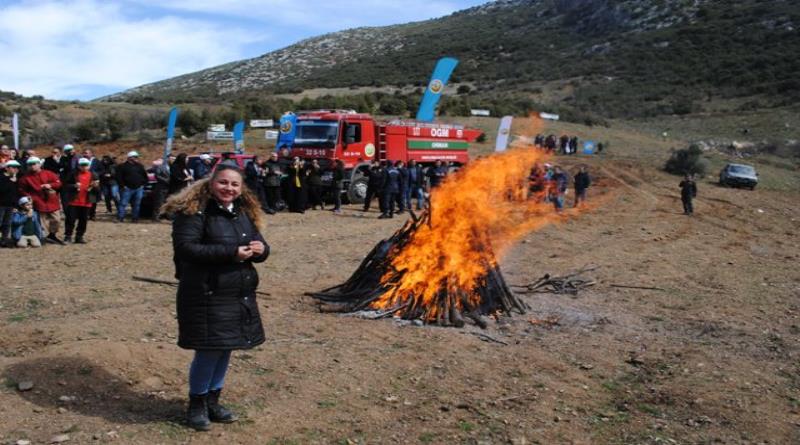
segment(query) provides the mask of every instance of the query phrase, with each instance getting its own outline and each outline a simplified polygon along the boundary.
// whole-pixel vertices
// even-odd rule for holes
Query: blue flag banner
[[[424,94],[416,117],[417,121],[430,122],[434,120],[435,110],[442,93],[453,71],[458,63],[458,59],[446,57],[440,59],[437,63],[427,89]]]
[[[277,142],[276,143],[276,152],[285,147],[291,149],[294,142],[296,130],[296,114],[289,112],[280,117],[280,129]]]
[[[244,121],[239,121],[234,125],[233,130],[233,137],[234,149],[235,153],[240,154],[244,154]]]
[[[172,151],[174,139],[174,135],[178,114],[178,107],[173,107],[169,113],[167,129],[167,138],[165,146],[163,158],[164,162],[166,162]]]
[[[504,116],[501,120],[496,141],[495,152],[502,152],[506,150],[508,146],[510,135],[511,126],[513,121],[513,116]]]
[[[593,154],[595,149],[595,142],[593,141],[585,141],[583,145],[583,153],[586,154]]]

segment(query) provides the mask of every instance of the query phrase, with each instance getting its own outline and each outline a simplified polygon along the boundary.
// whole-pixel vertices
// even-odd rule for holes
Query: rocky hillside
[[[380,28],[361,28],[320,36],[256,58],[232,63],[140,87],[107,97],[102,100],[142,102],[175,101],[219,101],[247,94],[298,92],[311,88],[424,85],[436,58],[449,54],[462,60],[452,81],[468,84],[473,95],[527,94],[535,98],[547,82],[568,81],[557,99],[563,105],[593,109],[611,116],[644,116],[698,112],[713,98],[736,99],[735,106],[781,106],[796,102],[800,85],[795,74],[800,70],[800,59],[786,56],[800,51],[800,3],[788,0],[745,0],[737,2],[702,0],[500,0],[434,20]]]

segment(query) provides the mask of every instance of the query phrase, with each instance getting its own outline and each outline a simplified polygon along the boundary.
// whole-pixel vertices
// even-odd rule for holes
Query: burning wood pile
[[[438,277],[439,282],[416,291],[403,284],[413,278],[414,273],[405,268],[399,270],[395,265],[395,261],[423,227],[430,230],[431,212],[426,210],[420,218],[414,217],[410,220],[390,238],[379,242],[345,283],[314,293],[309,294],[326,304],[321,310],[335,312],[354,312],[372,308],[380,310],[375,318],[389,317],[395,315],[407,320],[419,319],[442,326],[464,327],[466,318],[482,328],[488,327],[484,316],[501,312],[509,315],[513,311],[523,315],[528,306],[517,298],[506,283],[487,238],[474,236],[472,248],[482,256],[475,266],[480,272],[471,284],[463,286],[457,274]]]
[[[487,327],[487,318],[526,312],[527,307],[508,286],[499,267],[499,259],[520,238],[529,232],[567,216],[553,212],[552,205],[529,195],[527,179],[532,165],[544,161],[545,155],[537,150],[522,148],[479,159],[447,179],[432,195],[430,209],[411,219],[389,238],[378,243],[366,257],[348,280],[337,286],[307,294],[320,301],[320,310],[328,312],[346,312],[373,311],[375,318],[394,317],[444,326],[463,327],[468,320],[483,328]]]

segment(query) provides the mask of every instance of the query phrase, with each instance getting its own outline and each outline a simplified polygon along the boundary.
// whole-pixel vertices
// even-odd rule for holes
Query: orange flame
[[[370,305],[375,309],[385,310],[406,305],[428,307],[425,317],[429,321],[435,318],[439,310],[434,302],[443,290],[468,293],[466,300],[472,308],[479,307],[481,295],[473,291],[487,273],[515,242],[528,233],[552,222],[562,219],[574,210],[556,213],[552,203],[546,203],[539,197],[528,198],[528,178],[533,164],[545,162],[550,156],[531,146],[514,148],[506,152],[478,159],[451,176],[431,196],[431,224],[420,226],[410,241],[394,254],[392,265],[396,270],[405,271],[400,282],[389,282],[393,274],[390,270],[381,280],[387,291]],[[454,300],[458,310],[464,310],[461,298]]]

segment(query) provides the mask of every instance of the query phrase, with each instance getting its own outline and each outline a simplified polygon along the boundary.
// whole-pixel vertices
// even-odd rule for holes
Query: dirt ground
[[[530,234],[502,262],[508,283],[525,284],[547,273],[559,274],[592,264],[598,284],[576,295],[532,294],[521,297],[532,307],[528,314],[492,323],[485,333],[502,344],[473,334],[480,329],[421,327],[321,313],[303,293],[337,284],[347,278],[374,244],[400,226],[404,219],[378,220],[376,211],[364,214],[349,206],[341,216],[319,211],[271,216],[267,237],[273,253],[259,269],[262,291],[271,293],[259,301],[270,341],[254,350],[234,354],[224,397],[245,420],[201,434],[187,429],[181,423],[190,353],[175,346],[174,288],[130,280],[133,275],[173,279],[169,223],[113,224],[102,209],[98,221],[89,225],[87,246],[50,246],[36,251],[0,250],[4,270],[0,310],[0,444],[26,439],[39,444],[66,433],[72,443],[126,443],[355,444],[396,443],[539,444],[800,443],[800,271],[800,194],[765,190],[735,190],[701,182],[694,217],[682,216],[676,177],[623,160],[590,160],[599,185],[590,191],[590,200],[603,193],[602,205],[577,219]],[[656,287],[661,290],[627,289],[613,285]],[[33,382],[32,390],[19,391],[20,382]]]

